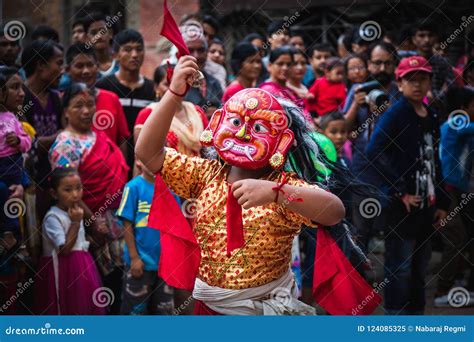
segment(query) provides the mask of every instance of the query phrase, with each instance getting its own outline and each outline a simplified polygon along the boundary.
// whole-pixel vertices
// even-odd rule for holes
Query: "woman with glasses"
[[[366,59],[359,55],[350,55],[345,61],[344,65],[345,69],[346,81],[348,89],[350,89],[353,85],[365,82],[368,76],[367,63]]]

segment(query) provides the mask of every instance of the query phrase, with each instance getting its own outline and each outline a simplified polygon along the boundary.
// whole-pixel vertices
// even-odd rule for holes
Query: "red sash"
[[[119,148],[102,132],[96,132],[96,141],[89,154],[80,165],[78,170],[83,184],[83,200],[92,212],[97,212],[101,207],[108,206],[104,209],[111,208],[117,208],[121,198],[122,191],[127,181],[127,176],[129,168]],[[113,203],[107,204],[107,200]]]
[[[332,315],[367,315],[372,313],[381,302],[381,297],[364,279],[353,267],[329,233],[328,230],[319,228],[317,231],[317,240],[316,255],[314,263],[313,297],[317,303]]]
[[[189,223],[184,216],[179,205],[164,182],[160,174],[156,174],[155,189],[149,216],[148,226],[160,230],[160,237],[161,251],[158,269],[158,273],[168,285],[178,288],[192,291],[194,287],[194,283],[197,275],[200,262],[200,249]]]

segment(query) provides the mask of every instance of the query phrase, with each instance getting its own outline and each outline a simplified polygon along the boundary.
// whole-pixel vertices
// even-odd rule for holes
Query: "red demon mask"
[[[225,103],[223,108],[216,111],[211,118],[208,129],[201,140],[206,145],[213,145],[221,158],[228,164],[249,169],[258,169],[266,166],[270,163],[274,167],[281,167],[284,161],[284,157],[293,143],[294,137],[293,132],[288,128],[289,122],[284,109],[275,97],[265,90],[253,88],[249,88],[238,92]]]

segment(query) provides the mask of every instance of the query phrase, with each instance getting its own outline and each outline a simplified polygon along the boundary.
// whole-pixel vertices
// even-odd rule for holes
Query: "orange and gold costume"
[[[230,289],[242,289],[260,286],[268,283],[281,277],[289,268],[291,256],[292,239],[299,233],[302,224],[315,226],[310,220],[275,203],[249,209],[243,209],[242,213],[244,232],[245,246],[232,252],[231,256],[227,258],[226,249],[226,201],[228,194],[228,183],[226,179],[230,166],[222,165],[216,160],[209,160],[198,158],[192,158],[178,153],[172,149],[167,149],[165,160],[161,173],[163,180],[176,194],[191,201],[189,204],[196,208],[193,230],[201,251],[201,259],[198,276],[202,280],[209,285]],[[315,187],[287,173],[288,184],[303,187]],[[265,179],[279,183],[281,176],[280,172],[275,171]]]

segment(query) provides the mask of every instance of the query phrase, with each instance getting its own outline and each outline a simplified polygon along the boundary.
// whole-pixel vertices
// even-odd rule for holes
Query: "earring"
[[[269,160],[269,164],[275,169],[279,169],[284,163],[284,156],[279,152],[274,153]]]
[[[213,142],[213,134],[212,130],[208,129],[207,129],[203,131],[200,136],[200,141],[202,145],[207,146],[211,146]]]

